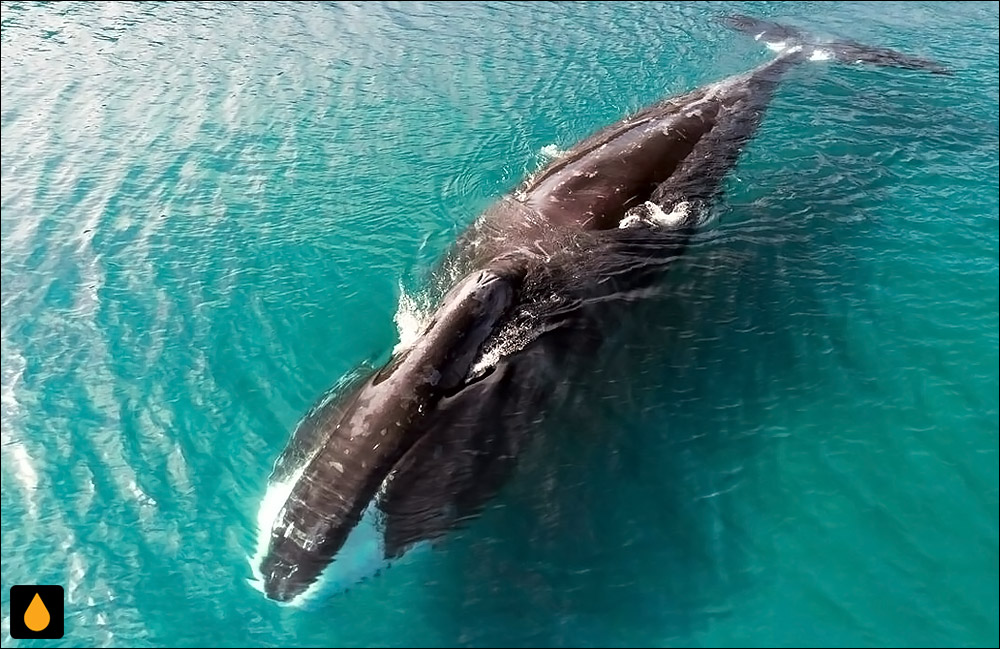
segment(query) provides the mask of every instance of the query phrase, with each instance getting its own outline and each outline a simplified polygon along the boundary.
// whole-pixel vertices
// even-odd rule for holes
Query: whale
[[[544,416],[572,390],[566,369],[604,344],[608,317],[621,317],[631,303],[664,282],[665,273],[684,253],[748,141],[753,137],[780,83],[796,65],[818,58],[948,74],[948,70],[933,61],[846,40],[819,40],[800,29],[743,15],[721,16],[721,24],[773,46],[778,55],[753,69],[656,102],[582,140],[499,198],[462,233],[442,263],[440,298],[415,339],[397,347],[383,366],[355,371],[318,400],[297,425],[290,441],[275,463],[258,518],[261,531],[259,547],[251,562],[255,584],[268,599],[287,604],[309,600],[326,582],[341,591],[435,542],[476,515],[502,489],[522,453],[545,429]]]

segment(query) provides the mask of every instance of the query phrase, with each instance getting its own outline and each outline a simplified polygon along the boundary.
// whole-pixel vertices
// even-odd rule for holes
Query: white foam
[[[400,284],[400,297],[394,319],[399,337],[399,341],[393,349],[392,354],[394,355],[410,347],[415,343],[429,318],[430,314],[430,309],[405,291]]]
[[[276,602],[281,605],[301,606],[316,600],[319,595],[343,591],[365,578],[375,574],[385,563],[374,501],[367,508],[359,522],[351,532],[335,558],[321,573],[318,579],[302,593],[287,602]],[[264,593],[264,578],[260,569],[270,543],[270,532],[274,523],[281,514],[291,492],[304,470],[307,461],[287,479],[277,483],[269,483],[259,508],[257,517],[258,525],[257,549],[250,561],[253,577],[247,582],[258,591]]]
[[[814,50],[809,58],[810,61],[824,61],[829,60],[833,58],[833,54],[830,50],[820,49],[818,48]]]
[[[566,153],[566,151],[561,149],[555,144],[549,144],[542,147],[539,152],[542,157],[552,160],[563,157]]]
[[[373,502],[366,509],[361,519],[348,536],[334,560],[326,566],[315,582],[299,595],[286,602],[275,602],[280,605],[301,606],[314,602],[322,595],[339,593],[375,574],[389,563],[385,560],[377,509]],[[302,474],[304,467],[300,467],[289,479],[280,483],[269,484],[258,513],[258,539],[257,552],[250,560],[254,578],[247,582],[257,590],[264,593],[264,580],[260,567],[269,546],[271,527],[281,512],[293,487]]]
[[[665,213],[659,205],[651,201],[647,201],[641,206],[649,216],[645,218],[638,212],[638,208],[629,211],[619,224],[619,229],[624,229],[639,226],[645,223],[661,227],[673,227],[682,223],[690,215],[690,202],[682,201],[676,204],[670,213]]]
[[[274,523],[280,514],[294,486],[303,473],[306,462],[302,466],[298,467],[292,475],[284,481],[276,483],[269,482],[258,510],[257,519],[258,526],[257,533],[257,544],[255,554],[249,559],[254,579],[248,581],[249,585],[264,593],[263,585],[264,579],[260,571],[260,567],[266,554],[270,541],[270,533]]]
[[[628,213],[622,220],[619,224],[619,229],[625,229],[638,226],[642,224],[642,219],[636,214]]]
[[[431,548],[428,541],[420,541],[409,548],[399,557],[387,560],[385,553],[382,515],[375,504],[377,499],[373,498],[357,524],[352,530],[332,561],[323,569],[315,581],[300,594],[285,602],[274,602],[282,606],[307,607],[329,596],[341,593],[378,574],[384,569],[400,563],[406,563]],[[260,569],[270,542],[270,531],[274,522],[280,515],[291,491],[303,472],[305,464],[300,467],[285,481],[269,484],[258,512],[258,536],[257,551],[250,561],[253,578],[246,581],[257,590],[264,593],[264,579]],[[379,489],[380,495],[392,476],[390,475]]]
[[[666,213],[655,203],[648,201],[645,204],[650,213],[650,218],[657,224],[661,226],[669,227],[677,225],[687,218],[690,210],[690,204],[686,201],[682,201],[676,204],[670,213]]]
[[[39,514],[36,502],[36,494],[39,478],[28,449],[12,435],[13,421],[21,414],[21,405],[17,398],[17,384],[21,380],[26,364],[25,358],[15,349],[10,355],[10,362],[5,358],[5,364],[2,371],[3,384],[0,393],[0,417],[4,423],[0,430],[0,446],[3,450],[3,462],[5,467],[13,466],[13,475],[23,490],[22,496],[27,506],[29,516],[35,518]]]
[[[788,46],[787,41],[774,41],[776,42],[765,41],[765,45],[771,50],[777,52],[781,52],[785,50]]]
[[[473,365],[469,373],[469,377],[474,377],[494,366],[504,357],[512,354],[524,348],[531,339],[532,329],[530,325],[525,324],[502,329],[481,353],[479,358]]]

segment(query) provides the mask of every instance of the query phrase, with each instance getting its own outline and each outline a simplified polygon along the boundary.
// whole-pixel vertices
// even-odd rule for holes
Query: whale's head
[[[482,376],[471,371],[489,339],[495,334],[514,303],[520,277],[514,272],[486,270],[468,275],[450,291],[412,346],[397,352],[380,370],[338,395],[321,402],[301,421],[289,446],[277,465],[271,486],[280,485],[276,499],[273,495],[271,513],[260,520],[263,529],[269,528],[259,562],[254,567],[266,597],[289,603],[305,593],[329,567],[344,573],[335,578],[349,585],[366,566],[359,565],[358,553],[369,555],[369,565],[391,558],[379,528],[378,500],[395,471],[415,444],[429,433],[429,418],[440,402],[474,385]]]

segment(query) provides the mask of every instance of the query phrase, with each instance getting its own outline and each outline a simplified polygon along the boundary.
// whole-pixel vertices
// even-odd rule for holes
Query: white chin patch
[[[389,562],[385,559],[383,539],[379,513],[373,501],[368,506],[357,524],[350,532],[342,547],[316,580],[300,595],[288,603],[297,606],[307,605],[329,596],[339,594],[378,574]]]
[[[373,500],[332,561],[325,568],[315,582],[300,595],[289,602],[294,607],[313,608],[329,598],[343,593],[379,576],[384,570],[396,565],[405,565],[429,551],[431,546],[429,541],[421,541],[407,548],[401,556],[389,559],[385,555],[382,515]]]

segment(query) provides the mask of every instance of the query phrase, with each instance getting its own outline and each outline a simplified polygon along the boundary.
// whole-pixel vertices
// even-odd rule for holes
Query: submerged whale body
[[[761,40],[783,44],[778,57],[755,69],[656,103],[586,138],[488,209],[458,241],[447,267],[465,269],[465,275],[450,288],[414,343],[396,351],[385,366],[341,385],[306,414],[276,465],[259,522],[267,533],[253,564],[260,588],[271,599],[290,603],[313,591],[321,574],[338,588],[347,587],[421,543],[433,540],[476,512],[503,484],[519,454],[537,430],[539,414],[562,395],[564,372],[574,358],[589,355],[600,339],[602,304],[652,287],[682,251],[746,142],[752,137],[785,71],[821,52],[844,62],[861,62],[947,73],[933,62],[849,41],[816,42],[799,30],[743,16],[727,16],[722,23]]]

